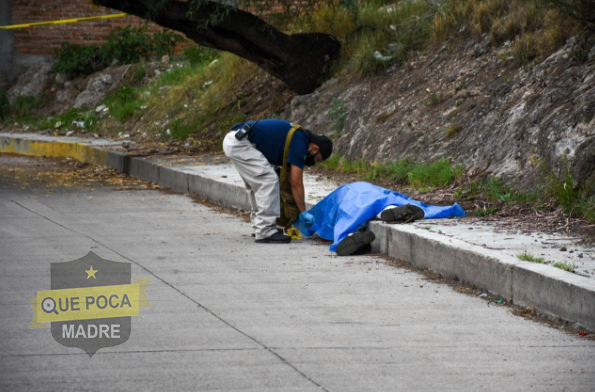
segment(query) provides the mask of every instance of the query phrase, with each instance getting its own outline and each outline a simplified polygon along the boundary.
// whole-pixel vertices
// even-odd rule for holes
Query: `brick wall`
[[[100,44],[104,43],[112,30],[129,25],[138,26],[146,23],[152,32],[160,31],[162,27],[133,16],[126,17],[101,20],[97,20],[58,25],[41,26],[12,30],[14,37],[15,50],[19,53],[46,54],[53,54],[61,45],[63,41],[81,45]],[[92,0],[12,0],[12,24],[19,24],[104,15],[121,13],[120,11],[106,8],[93,6]]]
[[[137,17],[127,15],[127,17],[102,20],[87,21],[58,25],[46,25],[13,30],[15,51],[19,53],[44,54],[54,54],[63,41],[81,45],[100,44],[104,43],[113,29],[129,25],[138,26],[146,23],[149,32],[156,32],[163,29],[159,26]],[[12,0],[12,24],[20,24],[105,15],[122,13],[120,11],[93,5],[91,0]],[[263,0],[263,5],[266,9],[265,14],[279,12],[283,9],[280,4],[270,0]],[[295,7],[308,3],[316,2],[312,0],[295,1]],[[253,5],[253,9],[263,17],[258,7]],[[239,2],[232,0],[222,0],[235,5]],[[184,42],[179,47],[185,47]]]

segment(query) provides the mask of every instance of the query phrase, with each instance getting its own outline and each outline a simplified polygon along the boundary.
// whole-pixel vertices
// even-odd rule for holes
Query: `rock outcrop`
[[[95,75],[88,80],[85,90],[80,93],[76,98],[73,106],[77,108],[87,107],[89,108],[95,106],[104,99],[109,92],[119,85],[119,83],[115,83],[113,76],[108,73],[101,73]]]
[[[335,135],[337,152],[350,158],[365,158],[373,161],[386,162],[410,155],[428,162],[444,156],[463,165],[467,170],[501,176],[517,187],[527,189],[539,183],[544,175],[544,170],[562,172],[564,161],[573,165],[576,185],[595,176],[595,57],[595,37],[585,36],[570,39],[564,47],[536,66],[522,68],[510,57],[506,42],[502,48],[493,49],[470,40],[455,40],[442,47],[412,57],[404,66],[391,68],[380,75],[356,81],[338,80],[328,83],[313,94],[294,97],[284,116],[322,133],[331,134],[340,119],[333,101],[340,102],[346,114],[341,135]]]
[[[10,87],[7,93],[10,105],[14,104],[19,96],[39,96],[46,86],[51,76],[52,62],[44,58],[40,58],[38,61],[31,64],[26,64],[26,70],[19,75],[15,85]]]

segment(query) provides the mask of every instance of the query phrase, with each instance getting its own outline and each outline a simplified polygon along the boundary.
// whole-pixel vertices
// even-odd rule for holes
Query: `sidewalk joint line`
[[[227,321],[205,306],[177,288],[150,270],[134,260],[124,255],[93,238],[85,234],[80,233],[53,220],[37,212],[32,210],[13,200],[14,203],[27,210],[59,226],[76,234],[81,235],[115,253],[151,274],[157,279],[191,301],[226,325],[259,345],[279,359],[283,363],[287,365],[293,369],[304,378],[324,391],[329,392],[329,391],[304,373],[286,359],[269,347],[254,337],[249,335]]]

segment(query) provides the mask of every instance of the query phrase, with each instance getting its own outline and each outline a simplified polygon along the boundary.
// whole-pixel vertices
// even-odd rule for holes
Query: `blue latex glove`
[[[315,219],[314,216],[306,211],[299,215],[299,220],[304,223],[308,227],[313,225],[315,223]]]

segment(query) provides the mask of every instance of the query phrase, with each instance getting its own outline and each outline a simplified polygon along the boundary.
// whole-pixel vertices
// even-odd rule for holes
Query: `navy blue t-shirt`
[[[286,138],[293,124],[285,120],[273,119],[267,119],[265,120],[260,120],[252,130],[248,137],[251,143],[255,144],[257,149],[262,152],[265,157],[272,165],[283,166],[283,155],[285,147]],[[305,160],[307,156],[309,141],[306,132],[299,129],[294,132],[289,148],[287,162],[303,169]],[[247,122],[234,125],[231,129],[234,130],[241,128],[244,124],[253,124],[254,121]]]

